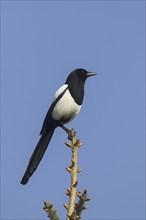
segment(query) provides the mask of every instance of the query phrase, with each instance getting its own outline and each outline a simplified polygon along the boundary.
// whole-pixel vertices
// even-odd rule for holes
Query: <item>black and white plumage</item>
[[[96,73],[85,71],[87,70],[79,68],[75,70],[70,73],[66,80],[65,84],[58,89],[55,94],[54,100],[51,105],[48,111],[44,120],[42,128],[40,134],[41,136],[39,141],[29,161],[29,163],[24,175],[21,181],[21,184],[25,185],[36,169],[40,162],[46,150],[49,143],[54,132],[57,127],[62,127],[68,134],[69,130],[63,125],[65,124],[72,120],[79,112],[81,108],[83,100],[84,94],[84,86],[86,79],[90,76],[96,75]]]

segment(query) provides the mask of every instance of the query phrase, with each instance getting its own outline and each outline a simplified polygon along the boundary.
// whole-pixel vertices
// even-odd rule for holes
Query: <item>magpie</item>
[[[40,138],[37,144],[29,161],[29,163],[23,177],[21,181],[21,184],[25,185],[33,174],[37,168],[46,150],[54,132],[57,127],[61,127],[62,128],[69,134],[69,129],[68,129],[63,125],[74,119],[75,117],[79,112],[81,108],[83,102],[84,92],[84,88],[85,82],[88,77],[96,75],[96,73],[92,72],[88,72],[87,70],[80,68],[78,68],[71,72],[67,78],[65,84],[62,86],[56,91],[54,99],[48,111],[44,120],[42,128],[40,132]]]

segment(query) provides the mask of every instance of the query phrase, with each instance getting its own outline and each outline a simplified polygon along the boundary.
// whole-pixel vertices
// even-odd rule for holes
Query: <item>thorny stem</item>
[[[68,188],[69,194],[69,202],[67,214],[67,219],[65,220],[70,220],[70,218],[72,214],[74,211],[76,195],[77,192],[76,187],[78,183],[77,178],[78,168],[77,170],[78,154],[78,149],[81,145],[81,143],[79,139],[78,141],[75,135],[71,138],[72,144],[70,146],[68,145],[71,149],[72,151],[71,166],[66,169],[71,173],[71,185],[69,189]],[[73,131],[72,129],[71,131]]]
[[[71,140],[72,143],[65,142],[65,143],[72,151],[71,162],[71,166],[67,167],[66,169],[70,174],[71,172],[71,184],[70,188],[67,189],[67,193],[66,193],[69,197],[69,205],[65,204],[64,205],[64,206],[67,210],[67,216],[66,220],[78,220],[81,218],[81,214],[83,210],[87,208],[85,205],[86,202],[91,200],[87,197],[87,190],[86,188],[82,194],[81,191],[77,191],[76,188],[78,183],[77,178],[77,174],[82,170],[77,168],[78,156],[78,148],[83,144],[76,138],[75,134],[76,132],[72,129],[70,130],[68,130],[68,139]],[[58,220],[60,219],[57,214],[56,210],[54,208],[52,203],[50,202],[44,202],[44,209],[47,213],[50,220]],[[75,202],[76,196],[79,198],[78,202]]]
[[[50,202],[44,202],[44,208],[43,208],[46,212],[47,213],[49,218],[51,219],[49,220],[59,220],[59,218],[56,211],[53,207],[53,204]]]

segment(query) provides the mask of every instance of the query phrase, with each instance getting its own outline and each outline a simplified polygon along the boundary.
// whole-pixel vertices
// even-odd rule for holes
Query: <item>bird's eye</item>
[[[83,70],[82,69],[82,73],[85,73],[87,71]]]

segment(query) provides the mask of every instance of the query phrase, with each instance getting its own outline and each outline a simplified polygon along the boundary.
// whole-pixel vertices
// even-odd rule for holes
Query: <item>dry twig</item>
[[[77,190],[76,189],[78,183],[77,176],[78,173],[82,170],[77,168],[78,156],[78,148],[83,144],[76,138],[75,133],[76,132],[72,129],[70,132],[69,136],[71,140],[72,144],[71,144],[67,142],[65,143],[72,151],[71,166],[67,167],[66,169],[70,174],[71,172],[71,184],[70,188],[67,189],[67,194],[69,197],[69,203],[68,207],[65,203],[64,207],[65,205],[67,209],[67,220],[71,220],[72,217],[71,217],[74,212],[75,208],[75,204],[76,194]]]

